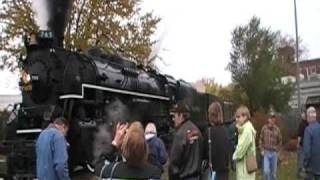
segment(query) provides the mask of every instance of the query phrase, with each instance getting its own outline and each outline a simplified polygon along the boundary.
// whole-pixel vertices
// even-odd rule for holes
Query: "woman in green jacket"
[[[236,147],[236,149],[233,155],[233,160],[237,161],[236,162],[236,172],[237,180],[255,180],[255,172],[251,173],[248,173],[246,166],[246,160],[249,156],[254,155],[256,155],[256,151],[255,142],[256,132],[251,122],[250,121],[250,113],[247,107],[245,106],[240,106],[237,110],[235,115],[236,117],[237,128],[239,133],[238,139],[238,143]]]

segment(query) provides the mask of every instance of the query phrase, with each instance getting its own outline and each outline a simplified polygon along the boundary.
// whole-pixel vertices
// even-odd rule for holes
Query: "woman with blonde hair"
[[[129,179],[160,179],[161,175],[161,170],[157,167],[152,165],[147,162],[148,152],[148,146],[145,139],[144,131],[143,127],[140,122],[136,121],[131,123],[129,127],[126,132],[121,145],[121,153],[124,159],[124,162],[115,162],[105,165],[100,172],[100,178]]]
[[[236,149],[233,155],[233,160],[237,161],[236,162],[236,174],[237,180],[254,180],[255,178],[255,172],[250,172],[250,170],[248,170],[248,160],[249,161],[256,156],[256,149],[255,142],[256,132],[251,122],[250,121],[251,116],[250,115],[249,109],[245,106],[240,106],[237,110],[235,114],[236,121],[237,125],[236,124],[239,134],[238,139],[238,143],[236,147]],[[251,164],[252,160],[249,164]]]

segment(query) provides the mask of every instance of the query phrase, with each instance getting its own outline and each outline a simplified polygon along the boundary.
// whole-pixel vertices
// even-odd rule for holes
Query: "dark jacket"
[[[307,170],[311,170],[312,174],[320,175],[320,127],[320,123],[316,122],[311,122],[305,130],[304,135],[303,145],[304,161],[304,166]]]
[[[55,128],[51,127],[44,130],[40,134],[36,144],[37,164],[37,178],[40,180],[69,180],[68,161],[67,144],[64,135],[59,131]]]
[[[225,125],[219,125],[208,128],[206,135],[205,133],[205,138],[204,145],[205,143],[204,152],[204,156],[206,160],[209,160],[209,146],[208,142],[209,138],[208,133],[209,135],[209,130],[210,128],[211,138],[211,145],[212,143],[211,149],[211,153],[212,159],[211,157],[212,166],[213,170],[219,172],[228,172],[229,160],[230,150],[228,134],[227,129],[223,126]]]
[[[170,153],[169,164],[169,179],[172,180],[187,179],[191,179],[199,176],[201,167],[202,159],[203,142],[203,138],[200,131],[190,120],[186,120],[188,121],[184,121],[176,131],[174,136]]]
[[[303,146],[304,132],[307,126],[308,126],[308,122],[306,120],[302,120],[299,125],[298,131],[297,135],[299,135],[297,136],[301,138],[300,143],[301,148]]]
[[[149,147],[148,161],[152,164],[158,167],[163,171],[163,167],[162,167],[166,162],[168,157],[165,146],[161,139],[155,134],[153,134],[153,136],[149,138],[147,136],[148,149]],[[150,133],[149,135],[151,135]]]
[[[102,166],[103,171],[97,171],[100,172],[95,174],[98,176],[104,178],[111,178],[111,173],[113,168],[114,169],[113,173],[112,178],[119,179],[160,179],[161,177],[161,170],[157,167],[147,163],[148,164],[143,165],[140,167],[136,167],[130,166],[125,162],[118,162],[117,166],[115,167],[114,167],[116,163],[115,162],[105,166],[104,169]]]
[[[227,130],[228,134],[230,149],[230,154],[232,157],[233,152],[234,152],[237,145],[238,137],[238,132],[237,132],[235,120],[231,120],[230,122],[225,123],[225,126]]]

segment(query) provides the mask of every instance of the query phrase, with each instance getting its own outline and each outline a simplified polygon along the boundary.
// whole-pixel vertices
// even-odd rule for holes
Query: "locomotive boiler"
[[[150,68],[144,67],[117,55],[107,54],[96,48],[91,49],[84,52],[74,52],[65,49],[55,43],[54,34],[49,31],[40,31],[25,40],[27,55],[21,58],[22,69],[20,86],[22,95],[22,103],[15,105],[11,115],[6,124],[6,139],[0,145],[1,154],[7,154],[8,177],[35,177],[35,142],[40,132],[51,122],[53,118],[62,115],[68,119],[70,126],[67,136],[67,140],[70,144],[68,149],[70,173],[75,173],[81,171],[93,172],[95,163],[102,155],[110,150],[114,124],[123,120],[128,122],[136,120],[140,121],[144,124],[151,121],[155,123],[159,129],[159,134],[166,143],[170,143],[171,121],[169,110],[173,104],[182,101],[188,104],[192,110],[192,119],[200,129],[204,129],[207,123],[207,109],[209,104],[214,101],[218,101],[217,97],[206,94],[199,93],[188,83],[182,80],[177,80],[170,76],[161,74]]]

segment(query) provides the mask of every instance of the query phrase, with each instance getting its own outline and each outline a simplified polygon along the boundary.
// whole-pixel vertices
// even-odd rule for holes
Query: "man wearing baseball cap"
[[[181,102],[177,104],[170,110],[170,114],[173,116],[174,126],[176,130],[174,135],[170,153],[169,164],[169,180],[177,180],[181,179],[186,180],[193,180],[199,179],[201,170],[202,153],[203,143],[202,134],[195,124],[191,122],[190,117],[191,110],[187,104]]]
[[[268,123],[264,125],[261,131],[260,135],[259,144],[262,156],[263,156],[263,172],[264,180],[276,180],[277,178],[277,168],[278,156],[282,143],[282,136],[279,128],[276,124],[276,117],[275,115],[272,111],[269,115],[268,119]]]

